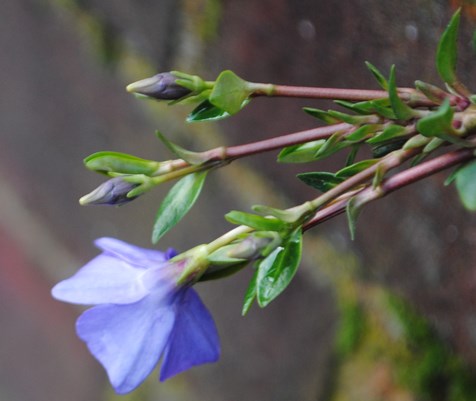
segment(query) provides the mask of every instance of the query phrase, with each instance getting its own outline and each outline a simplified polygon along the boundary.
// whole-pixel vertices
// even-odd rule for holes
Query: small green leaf
[[[156,131],[156,134],[159,139],[173,154],[187,162],[192,165],[200,165],[209,160],[205,158],[204,159],[203,154],[191,151],[189,151],[170,141],[161,133],[158,131]]]
[[[335,103],[356,113],[364,115],[372,114],[374,110],[370,110],[370,104],[368,101],[364,102],[352,102],[341,100],[334,100],[334,104]]]
[[[350,177],[372,166],[380,160],[378,159],[367,159],[369,160],[365,160],[355,163],[340,170],[335,174],[337,178],[345,179]]]
[[[356,158],[361,145],[360,143],[359,143],[352,145],[350,151],[346,159],[345,166],[348,166],[354,164]]]
[[[333,117],[327,112],[323,110],[314,108],[306,107],[302,109],[308,114],[328,124],[337,124],[340,120],[336,119],[338,118]]]
[[[227,266],[245,262],[249,262],[247,260],[242,258],[238,258],[230,256],[230,252],[235,248],[236,244],[227,245],[222,247],[210,254],[207,258],[211,265],[223,266]],[[208,273],[211,269],[210,268],[206,270]]]
[[[414,117],[414,113],[412,109],[406,104],[401,100],[398,94],[398,90],[396,84],[395,71],[395,67],[396,66],[392,65],[389,79],[388,83],[389,87],[388,86],[389,97],[393,112],[394,112],[397,119],[402,120],[408,120]]]
[[[233,263],[230,258],[229,262],[222,261],[216,263],[208,258],[207,259],[210,263],[209,267],[204,274],[200,277],[199,281],[201,282],[215,280],[225,278],[232,275],[236,273],[245,267],[249,262],[248,260],[242,261],[238,261],[236,258]]]
[[[376,79],[378,83],[384,90],[388,90],[388,83],[384,76],[383,75],[374,65],[367,61],[365,63],[367,67],[374,76]]]
[[[451,86],[458,81],[456,74],[457,50],[457,39],[461,9],[458,9],[452,17],[447,27],[441,37],[438,45],[436,57],[436,64],[437,70],[442,80]]]
[[[325,158],[329,156],[352,144],[344,140],[344,136],[345,132],[339,131],[331,135],[325,142],[318,150],[315,155],[316,160]]]
[[[381,158],[394,151],[401,148],[406,144],[407,140],[405,138],[401,139],[398,139],[383,143],[384,144],[378,144],[373,146],[372,149],[372,156],[375,158]]]
[[[391,107],[389,107],[390,104],[388,99],[379,99],[370,102],[372,105],[376,113],[385,118],[392,119],[396,119],[396,115]]]
[[[456,172],[456,187],[458,191],[459,196],[465,208],[471,211],[476,211],[476,160],[473,160],[464,166]]]
[[[424,82],[419,80],[415,81],[415,87],[427,97],[431,101],[439,104],[446,98],[450,96],[449,94],[438,87]]]
[[[382,124],[367,124],[358,128],[350,134],[351,135],[346,136],[346,141],[352,142],[354,143],[362,141],[367,138],[371,136],[371,134],[376,132],[382,128]]]
[[[435,150],[439,147],[443,145],[445,142],[443,139],[435,137],[434,139],[433,137],[427,145],[426,144],[422,151],[424,153],[429,153]]]
[[[418,132],[423,135],[427,137],[440,137],[445,134],[454,134],[455,130],[453,128],[452,124],[454,112],[450,105],[449,99],[445,99],[444,101],[436,111],[420,119],[417,123],[416,127]],[[446,135],[445,136],[444,140],[448,136]]]
[[[263,216],[272,216],[280,220],[289,223],[294,223],[297,217],[292,211],[280,209],[264,205],[253,205],[252,208],[253,210]]]
[[[302,144],[295,145],[283,148],[279,154],[277,158],[278,162],[289,163],[304,163],[316,160],[316,154],[325,142],[324,138],[319,140],[313,141]]]
[[[349,124],[361,124],[366,122],[369,118],[368,116],[356,115],[351,115],[334,110],[329,110],[328,113],[329,115],[339,121],[345,122]]]
[[[302,173],[297,175],[300,180],[306,184],[322,192],[325,192],[333,188],[337,185],[344,181],[344,178],[336,177],[333,173],[325,172],[310,172],[306,173]]]
[[[353,240],[355,239],[356,227],[356,222],[359,215],[361,211],[361,207],[356,205],[357,201],[356,197],[352,197],[347,204],[346,209],[346,213],[351,239]]]
[[[376,144],[388,141],[402,136],[406,135],[406,131],[405,127],[399,125],[393,124],[387,127],[379,134],[373,137],[366,141],[367,143],[372,144]]]
[[[286,224],[276,218],[269,218],[258,215],[243,212],[239,211],[231,211],[225,215],[226,220],[234,224],[243,225],[253,228],[257,230],[270,231],[279,231],[285,228]]]
[[[154,173],[159,166],[159,162],[143,159],[124,153],[109,151],[100,151],[102,152],[97,152],[85,158],[84,163],[87,168],[94,171],[106,174],[110,173],[129,174],[139,174],[150,175]]]
[[[152,239],[152,243],[157,243],[160,238],[180,221],[185,216],[195,203],[203,187],[207,173],[207,171],[203,171],[188,175],[179,180],[171,189],[164,199],[158,211],[153,228]]]
[[[254,273],[251,279],[247,290],[245,294],[243,307],[242,308],[242,316],[245,316],[248,312],[253,304],[256,298],[257,290],[256,284],[257,282],[258,273],[258,269],[255,269]]]
[[[261,262],[259,266],[256,287],[256,291],[258,303],[261,307],[265,307],[279,295],[290,283],[296,272],[300,262],[302,253],[302,229],[299,227],[291,233],[282,246],[278,246],[272,253]]]
[[[444,184],[446,186],[450,185],[456,178],[457,174],[462,167],[460,166],[456,168],[449,174],[449,176],[445,179]]]
[[[218,108],[225,111],[231,115],[235,114],[245,106],[249,97],[253,91],[248,82],[242,79],[230,70],[226,70],[219,75],[216,81],[213,89],[209,97],[209,101]]]
[[[220,120],[229,117],[231,114],[217,107],[212,104],[207,100],[206,100],[201,103],[187,116],[186,121],[189,122],[196,122],[211,121]]]
[[[422,147],[426,146],[430,141],[430,139],[420,134],[418,134],[413,136],[407,140],[406,141],[403,146],[402,149],[406,150],[411,149]]]

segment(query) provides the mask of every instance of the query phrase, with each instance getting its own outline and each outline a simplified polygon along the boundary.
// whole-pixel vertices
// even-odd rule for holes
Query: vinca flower
[[[116,392],[122,394],[130,392],[140,385],[156,366],[160,358],[163,357],[159,380],[165,380],[193,366],[216,361],[219,357],[219,339],[212,317],[191,286],[202,272],[196,268],[198,259],[193,254],[171,261],[175,251],[162,252],[140,248],[112,238],[100,238],[94,243],[103,251],[71,277],[57,284],[52,290],[52,294],[56,299],[72,303],[97,305],[83,313],[77,320],[76,328],[78,336],[84,341],[95,358],[103,365]]]

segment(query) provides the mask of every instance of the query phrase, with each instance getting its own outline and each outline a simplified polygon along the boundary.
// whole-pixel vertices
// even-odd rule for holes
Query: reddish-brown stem
[[[273,96],[308,98],[321,99],[359,101],[376,99],[388,97],[388,92],[381,90],[372,90],[350,89],[331,88],[309,87],[292,86],[282,85],[275,85],[272,95]]]
[[[257,87],[253,93],[253,96],[291,97],[296,98],[324,99],[329,100],[343,100],[356,102],[387,98],[388,92],[381,90],[353,89],[341,88],[306,87],[300,86],[276,85],[267,85],[257,84]],[[399,97],[413,107],[422,107],[420,106],[431,107],[436,106],[436,104],[428,99],[419,92],[412,88],[397,88]]]
[[[215,148],[202,153],[205,160],[216,160],[231,161],[238,158],[278,149],[285,147],[321,139],[326,139],[336,132],[341,131],[350,130],[353,126],[346,123],[340,123],[306,130],[259,141],[235,146]]]
[[[441,171],[469,160],[473,157],[474,149],[459,149],[445,154],[406,170],[391,177],[382,182],[377,188],[369,187],[361,191],[357,196],[373,200],[385,196],[394,191],[418,181]],[[332,203],[317,212],[303,227],[304,231],[324,222],[344,212],[350,197],[349,196]]]

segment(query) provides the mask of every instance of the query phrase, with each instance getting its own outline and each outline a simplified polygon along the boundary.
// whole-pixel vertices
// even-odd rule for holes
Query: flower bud
[[[139,185],[139,184],[127,182],[122,177],[115,177],[105,182],[90,193],[82,197],[78,202],[82,205],[89,205],[93,204],[98,205],[120,205],[132,201],[136,197],[127,197],[127,194],[133,189]]]
[[[128,85],[125,89],[129,92],[140,94],[161,100],[178,100],[191,93],[190,90],[176,83],[177,77],[173,74],[169,72],[165,72],[156,75],[152,77],[141,80]]]
[[[252,260],[256,258],[261,255],[262,251],[276,239],[276,237],[280,236],[276,233],[271,233],[270,231],[269,235],[265,236],[256,235],[252,234],[239,243],[233,246],[228,252],[228,257],[233,258],[241,259]]]

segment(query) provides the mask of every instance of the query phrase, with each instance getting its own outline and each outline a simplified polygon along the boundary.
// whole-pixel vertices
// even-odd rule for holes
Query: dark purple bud
[[[192,92],[188,89],[179,85],[176,82],[177,77],[173,74],[169,72],[165,72],[156,75],[150,78],[148,78],[129,84],[126,89],[129,92],[141,94],[161,100],[178,100]]]
[[[105,182],[90,193],[82,197],[78,202],[82,205],[120,205],[132,201],[136,197],[127,197],[127,194],[133,189],[139,185],[137,184],[128,182],[120,177],[115,177]]]

